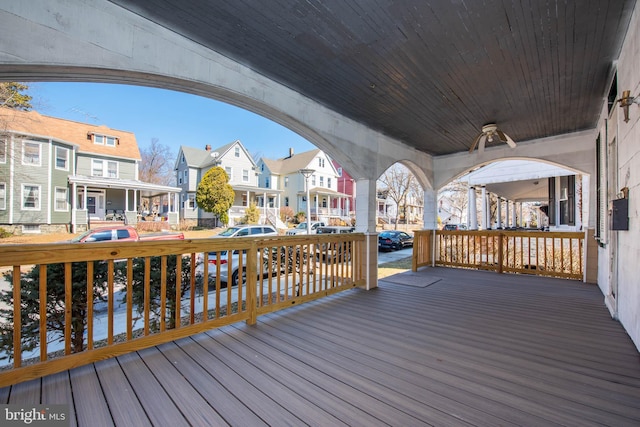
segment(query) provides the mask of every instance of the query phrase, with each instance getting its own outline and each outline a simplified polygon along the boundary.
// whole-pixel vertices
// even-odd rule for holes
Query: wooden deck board
[[[101,362],[95,365],[98,376],[101,384],[114,421],[116,425],[121,425],[152,426],[151,422],[140,404],[136,395],[119,365],[117,359],[113,358]],[[125,406],[120,404],[124,400],[132,403]]]
[[[42,395],[41,404],[65,404],[69,405],[70,415],[74,415],[69,418],[69,426],[74,427],[77,425],[73,401],[73,394],[71,389],[71,385],[69,377],[69,371],[65,371],[42,378]]]
[[[268,383],[263,390],[255,384],[255,376],[247,374],[248,369],[244,369],[240,372],[236,372],[232,369],[219,369],[226,364],[219,357],[221,350],[218,345],[212,352],[207,350],[206,345],[202,345],[201,341],[212,341],[203,333],[197,340],[189,339],[180,340],[175,343],[221,384],[222,387],[235,396],[241,396],[246,402],[250,402],[249,409],[269,425],[295,425],[303,422],[282,405],[273,407],[277,401],[276,396],[280,389],[268,389]],[[300,412],[308,412],[308,406],[302,407],[288,395],[282,399],[282,403]],[[254,383],[250,382],[241,375],[249,375]]]
[[[217,382],[215,375],[211,375],[198,364],[193,362],[189,355],[174,343],[167,343],[158,347],[166,359],[160,363],[156,362],[148,365],[153,370],[169,370],[174,368],[174,372],[166,378],[166,388],[176,395],[175,399],[180,407],[190,413],[197,414],[197,418],[189,421],[195,425],[203,425],[209,423],[213,425],[231,424],[230,419],[241,425],[266,425],[256,415],[249,411],[237,397],[232,395]],[[180,375],[188,382],[183,389],[175,386],[180,384]],[[183,396],[189,396],[187,402],[178,400]]]
[[[0,389],[0,403],[70,403],[78,425],[248,425],[472,425],[476,426],[515,425],[640,425],[640,354],[619,324],[611,319],[603,303],[603,296],[595,286],[564,280],[442,268],[419,270],[426,280],[438,275],[442,280],[424,288],[380,281],[380,289],[369,291],[356,289],[260,317],[255,327],[241,323],[26,383]]]
[[[134,352],[118,357],[121,366],[129,382],[138,397],[140,404],[154,426],[170,425],[173,426],[187,426],[189,425],[185,417],[176,406],[174,402],[168,395],[156,378],[153,372],[151,372],[138,353]],[[126,402],[122,402],[122,405],[127,406]],[[163,374],[159,371],[158,375]]]
[[[74,397],[74,407],[78,426],[113,426],[114,422],[108,406],[97,375],[95,366],[92,364],[70,370],[70,379]],[[126,403],[131,405],[131,402]],[[126,406],[124,402],[122,404]]]

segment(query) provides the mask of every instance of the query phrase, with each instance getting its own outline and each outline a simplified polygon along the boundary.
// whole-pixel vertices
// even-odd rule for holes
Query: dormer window
[[[235,157],[239,158],[240,156],[240,147],[237,147],[236,145],[235,150]]]
[[[111,136],[104,135],[100,134],[90,133],[89,135],[95,144],[100,145],[104,145],[112,147],[115,147],[118,143],[118,138]]]

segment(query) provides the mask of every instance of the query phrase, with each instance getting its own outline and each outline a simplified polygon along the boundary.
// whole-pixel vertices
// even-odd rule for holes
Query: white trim
[[[56,186],[53,193],[54,197],[53,196],[54,210],[56,212],[68,212],[69,210],[68,193],[68,189],[69,188]],[[65,208],[63,209],[59,209],[58,206],[58,190],[60,190],[64,191],[64,196]]]
[[[42,143],[37,141],[26,140],[22,140],[22,165],[40,167],[42,164]],[[38,160],[37,164],[34,162],[25,162],[26,146],[29,144],[38,146]]]
[[[6,182],[0,182],[0,188],[2,188],[3,189],[1,194],[3,194],[3,197],[0,197],[0,210],[6,210],[6,205],[7,205],[6,201],[7,197],[7,186]]]
[[[20,202],[21,210],[26,211],[41,211],[41,204],[42,192],[41,185],[25,183],[21,184],[21,200]],[[25,187],[37,187],[38,191],[36,202],[37,206],[32,208],[24,206],[25,198]]]
[[[54,154],[55,152],[54,161],[54,166],[56,170],[60,170],[69,171],[70,166],[70,162],[69,157],[70,150],[71,149],[57,145],[54,148]],[[66,153],[65,166],[64,168],[58,167],[58,150],[60,149],[65,151]]]

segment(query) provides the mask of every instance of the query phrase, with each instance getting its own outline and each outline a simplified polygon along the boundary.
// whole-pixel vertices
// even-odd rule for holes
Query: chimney
[[[294,150],[291,146],[289,149],[289,157],[292,157],[294,154]]]
[[[211,151],[211,145],[207,144],[206,146],[205,144],[205,150],[207,151]]]

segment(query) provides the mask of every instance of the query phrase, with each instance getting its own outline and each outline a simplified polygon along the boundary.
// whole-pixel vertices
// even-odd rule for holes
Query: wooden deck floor
[[[239,324],[0,390],[0,403],[68,403],[75,417],[71,425],[90,426],[116,425],[123,426],[311,425],[478,426],[588,426],[593,425],[640,426],[640,355],[619,324],[610,318],[597,287],[572,281],[441,268],[430,268],[381,281],[379,288],[372,291],[354,290],[259,318],[257,327]]]

